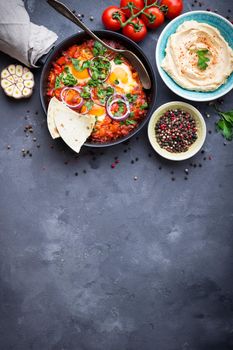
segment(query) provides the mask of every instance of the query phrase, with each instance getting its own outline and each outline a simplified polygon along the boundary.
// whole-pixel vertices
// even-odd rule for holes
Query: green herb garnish
[[[118,110],[114,113],[114,116],[119,116],[119,117],[123,115],[125,111],[125,103],[124,103],[120,100],[117,101],[118,106]]]
[[[60,75],[56,77],[55,85],[55,89],[57,89],[61,87],[61,83],[64,76],[64,73],[61,73]]]
[[[199,50],[197,51],[198,59],[198,64],[197,62],[198,67],[202,70],[205,70],[208,66],[207,62],[211,61],[210,60],[206,55],[210,53],[211,52],[207,49],[202,49],[204,50]]]
[[[118,85],[119,84],[119,80],[117,79],[115,79],[114,84]]]
[[[114,88],[113,88],[110,86],[109,86],[104,90],[105,92],[107,97],[108,97],[114,94]]]
[[[114,90],[111,86],[107,86],[105,89],[105,87],[101,87],[97,88],[97,96],[102,104],[104,104],[107,98],[108,97],[114,94]]]
[[[121,125],[134,125],[138,122],[136,121],[132,119],[130,119],[134,117],[134,112],[130,112],[130,113],[129,117],[125,120],[121,122]]]
[[[91,63],[90,68],[92,80],[99,80],[104,81],[109,73],[110,69],[110,63],[108,59],[100,57],[96,57]]]
[[[89,86],[85,86],[82,88],[82,92],[80,94],[81,97],[85,99],[89,99],[91,96],[90,90]]]
[[[96,87],[100,85],[101,83],[102,85],[102,82],[97,80],[90,79],[87,84],[88,84],[88,86],[92,87]]]
[[[65,67],[64,70],[60,75],[56,77],[55,85],[55,89],[62,87],[61,84],[62,83],[67,86],[73,86],[77,84],[77,79],[70,73],[69,68],[70,67]],[[66,76],[65,74],[66,72]]]
[[[129,102],[132,103],[136,101],[138,97],[138,95],[136,94],[127,93],[126,96]]]
[[[91,64],[91,61],[85,61],[81,64],[83,65],[80,65],[80,60],[73,58],[71,59],[72,63],[73,64],[75,69],[80,72],[87,68],[89,68]]]
[[[107,50],[102,44],[96,41],[95,40],[93,51],[94,56],[104,56],[104,55]]]
[[[61,81],[65,84],[63,85],[69,86],[73,86],[77,84],[77,80],[70,72],[69,67],[65,67],[64,70],[66,74],[67,75],[63,75],[63,78],[62,76]]]
[[[217,131],[221,132],[225,139],[229,140],[229,141],[233,139],[233,110],[231,110],[227,112],[222,112],[218,110],[217,111],[218,113],[221,117],[217,123],[216,122]]]
[[[148,108],[149,107],[147,102],[146,102],[140,106],[140,109],[143,110]]]
[[[121,55],[117,55],[114,59],[114,63],[117,64],[122,64],[123,63],[122,56]]]
[[[85,102],[84,107],[85,105],[88,111],[92,109],[94,102],[91,100],[89,100]]]
[[[137,122],[134,120],[128,118],[125,120],[125,124],[128,125],[135,125]]]
[[[135,114],[132,110],[132,113],[131,111],[129,117],[132,118],[133,118]]]

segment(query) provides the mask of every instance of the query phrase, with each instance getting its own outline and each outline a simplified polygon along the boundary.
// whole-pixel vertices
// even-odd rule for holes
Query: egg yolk
[[[105,114],[105,107],[97,105],[94,105],[89,112],[89,114],[97,116],[101,116],[101,115]]]
[[[88,69],[86,68],[82,71],[78,71],[73,67],[75,66],[71,65],[69,66],[72,74],[78,79],[86,79],[90,77],[88,71]]]
[[[114,84],[115,80],[119,80],[120,81],[124,84],[126,84],[128,81],[128,74],[123,68],[119,67],[118,67],[114,69],[110,75],[109,78],[110,83]]]

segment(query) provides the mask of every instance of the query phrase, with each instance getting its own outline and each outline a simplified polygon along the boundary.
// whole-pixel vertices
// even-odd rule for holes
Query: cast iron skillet
[[[146,116],[144,120],[139,124],[138,128],[134,129],[131,133],[126,136],[111,142],[105,143],[96,143],[88,141],[83,145],[93,147],[103,147],[115,145],[125,141],[134,135],[139,132],[149,119],[152,113],[156,98],[156,81],[154,72],[150,63],[146,56],[143,52],[140,47],[131,40],[120,34],[119,33],[105,30],[100,30],[98,31],[94,31],[95,34],[101,38],[110,40],[114,40],[119,42],[127,49],[137,54],[147,69],[151,79],[152,83],[151,89],[147,91],[150,100],[149,104],[149,108]],[[49,55],[46,60],[42,72],[40,82],[40,97],[41,101],[45,114],[47,114],[48,100],[46,95],[47,87],[47,81],[49,72],[52,66],[52,62],[58,58],[62,53],[64,51],[74,44],[80,44],[84,41],[91,38],[85,32],[81,32],[69,37],[56,46]]]

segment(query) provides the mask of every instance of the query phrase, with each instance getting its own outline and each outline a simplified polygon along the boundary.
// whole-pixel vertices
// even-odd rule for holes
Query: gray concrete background
[[[163,160],[154,153],[148,142],[146,128],[128,143],[97,151],[84,148],[78,157],[60,141],[52,141],[48,133],[38,94],[40,69],[36,73],[36,89],[31,99],[22,101],[11,101],[0,91],[0,262],[0,350],[228,350],[233,349],[233,213],[232,196],[233,144],[228,142],[225,146],[222,137],[215,132],[216,113],[206,104],[195,104],[201,111],[210,113],[212,117],[206,118],[208,133],[204,148],[205,154],[200,153],[191,160],[176,164]],[[43,1],[27,0],[26,4],[32,20],[36,23],[45,25],[57,32],[60,41],[78,30],[74,25],[60,16]],[[69,6],[85,15],[84,20],[92,28],[102,28],[100,16],[105,7],[118,1],[66,0]],[[202,7],[187,0],[184,11],[210,8],[217,9],[223,16],[233,16],[232,0],[220,1],[202,1]],[[154,52],[160,29],[152,33],[140,44],[155,66]],[[158,87],[157,107],[165,102],[179,99],[164,85],[157,73]],[[233,107],[231,91],[224,99],[222,109],[227,110]],[[15,61],[1,53],[0,58],[0,69]],[[30,123],[35,131],[26,138],[23,128]],[[22,158],[21,148],[29,149],[32,155]],[[114,170],[110,166],[117,155],[120,161]],[[189,168],[188,181],[184,180],[184,168]],[[91,14],[95,17],[93,23],[88,19]]]

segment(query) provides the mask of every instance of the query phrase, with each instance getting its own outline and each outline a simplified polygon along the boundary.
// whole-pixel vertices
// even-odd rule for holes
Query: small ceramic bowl
[[[217,14],[211,12],[203,11],[192,11],[179,16],[170,22],[164,29],[161,34],[157,43],[156,50],[156,62],[159,73],[164,82],[173,92],[182,97],[188,100],[202,102],[206,101],[210,101],[221,97],[230,91],[233,87],[233,73],[228,77],[227,81],[216,90],[215,91],[205,92],[191,91],[181,87],[161,68],[161,64],[166,54],[165,49],[166,49],[168,40],[171,35],[174,34],[179,26],[186,21],[194,20],[198,22],[206,23],[215,27],[219,30],[224,39],[228,42],[229,46],[233,48],[233,25],[227,20],[223,17]]]
[[[175,101],[164,104],[154,111],[150,119],[148,126],[148,137],[151,144],[154,149],[158,154],[167,159],[177,161],[181,161],[190,158],[196,154],[202,147],[204,143],[206,136],[206,125],[204,119],[201,114],[196,108],[191,105],[184,102]],[[197,129],[197,135],[198,135],[197,139],[189,148],[186,152],[176,153],[172,153],[160,147],[157,141],[155,132],[155,128],[156,124],[159,119],[164,113],[171,109],[180,109],[185,111],[191,114],[196,121]]]

